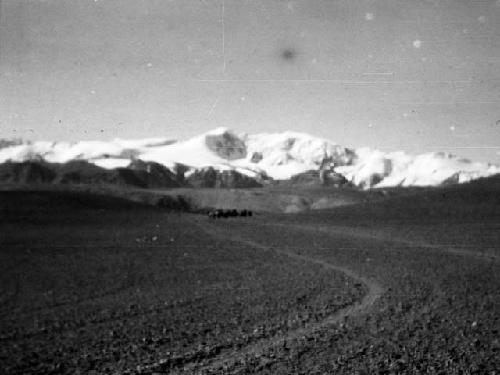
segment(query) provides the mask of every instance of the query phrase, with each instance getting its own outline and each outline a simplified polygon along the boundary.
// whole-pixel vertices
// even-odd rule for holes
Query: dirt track
[[[468,216],[449,220],[449,212],[429,222],[424,215],[398,216],[399,206],[388,221],[378,219],[389,213],[377,208],[371,216],[360,210],[342,216],[326,212],[284,216],[258,214],[253,218],[213,220],[204,217],[132,207],[128,209],[75,208],[75,202],[23,194],[9,201],[9,217],[2,217],[2,294],[11,301],[1,311],[0,358],[1,373],[138,373],[262,374],[445,373],[495,373],[500,366],[499,349],[500,275],[498,271],[498,212],[481,205],[475,215],[482,221],[476,222]],[[36,211],[44,201],[45,209]],[[385,290],[377,295],[379,285]]]
[[[368,310],[384,292],[384,288],[376,281],[362,276],[345,267],[339,266],[317,258],[299,254],[279,248],[266,246],[254,241],[241,238],[237,236],[228,236],[226,232],[219,227],[214,225],[207,225],[206,227],[200,226],[208,235],[218,238],[247,245],[259,250],[269,252],[274,252],[287,257],[306,263],[318,265],[330,270],[342,273],[356,282],[363,284],[367,292],[361,300],[332,314],[320,322],[310,323],[301,328],[285,334],[263,339],[256,342],[236,352],[233,351],[223,352],[208,362],[201,365],[193,363],[185,366],[183,371],[201,373],[211,373],[215,370],[229,366],[238,368],[237,364],[244,361],[247,355],[258,356],[272,348],[283,346],[289,341],[308,336],[312,333],[331,325],[339,323],[347,317],[363,313]]]
[[[358,315],[369,310],[370,308],[384,292],[384,288],[375,280],[365,277],[349,269],[318,258],[300,254],[302,249],[296,248],[286,248],[266,246],[258,242],[234,235],[230,235],[220,226],[208,224],[204,229],[209,235],[249,246],[262,251],[271,251],[290,258],[310,264],[316,264],[333,271],[340,272],[359,283],[363,284],[366,289],[366,294],[361,300],[332,314],[319,322],[307,325],[294,331],[281,335],[262,339],[236,352],[232,351],[224,352],[204,364],[189,364],[183,371],[201,373],[216,373],[224,368],[231,369],[231,373],[236,373],[240,370],[245,371],[245,360],[251,356],[256,357],[264,356],[275,348],[286,346],[287,342],[309,336],[334,324],[341,323],[343,319]],[[337,236],[341,235],[361,239],[366,239],[395,244],[403,247],[416,248],[447,253],[454,256],[470,257],[484,261],[496,262],[500,259],[495,254],[484,254],[470,250],[426,243],[422,241],[414,241],[403,238],[394,237],[381,232],[374,233],[360,228],[331,226],[312,226],[265,222],[266,226],[286,227],[301,231],[318,232]]]

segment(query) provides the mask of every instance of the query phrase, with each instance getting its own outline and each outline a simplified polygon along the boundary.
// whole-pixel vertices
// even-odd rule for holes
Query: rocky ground
[[[259,214],[253,217],[215,221],[198,215],[176,214],[140,206],[123,207],[99,202],[28,195],[2,195],[1,252],[0,366],[4,373],[78,373],[333,374],[379,373],[394,374],[497,374],[500,367],[500,280],[499,241],[500,205],[497,186],[449,190],[418,197],[410,195],[377,203],[292,215]]]
[[[322,319],[362,298],[365,291],[363,285],[353,282],[341,272],[274,253],[260,251],[248,244],[231,242],[223,237],[209,236],[204,228],[209,218],[197,215],[167,212],[126,202],[83,194],[37,193],[2,193],[1,252],[0,366],[3,373],[117,373],[141,370],[160,363],[167,364],[168,371],[179,370],[194,361],[216,358],[223,350],[238,350],[267,337],[278,336]],[[248,222],[251,218],[237,218]]]

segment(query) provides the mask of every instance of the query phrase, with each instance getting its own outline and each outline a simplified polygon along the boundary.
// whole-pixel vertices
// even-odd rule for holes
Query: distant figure
[[[239,217],[237,216],[243,217],[252,216],[252,211],[245,209],[239,211],[236,209],[216,209],[207,212],[207,216],[212,219],[220,218]]]

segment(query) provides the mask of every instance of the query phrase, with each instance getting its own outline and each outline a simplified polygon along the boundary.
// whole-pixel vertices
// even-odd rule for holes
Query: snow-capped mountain
[[[386,153],[369,148],[349,149],[333,142],[303,133],[290,132],[247,135],[238,135],[225,128],[218,128],[199,136],[183,141],[177,141],[161,138],[139,140],[85,141],[73,143],[40,141],[23,143],[15,142],[4,142],[0,148],[0,163],[11,161],[42,160],[53,163],[63,163],[74,160],[85,160],[107,169],[126,167],[134,160],[159,163],[171,169],[180,163],[187,168],[186,177],[210,167],[219,171],[234,171],[259,180],[270,178],[276,180],[285,180],[304,172],[315,170],[334,172],[343,176],[354,185],[365,188],[376,187],[409,186],[433,186],[445,183],[461,183],[474,179],[500,173],[500,167],[493,165],[473,162],[443,153],[428,153],[414,156],[401,152]]]

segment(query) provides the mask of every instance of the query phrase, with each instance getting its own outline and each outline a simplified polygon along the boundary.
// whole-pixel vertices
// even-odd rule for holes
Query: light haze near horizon
[[[326,138],[348,147],[368,146],[385,150],[404,150],[409,152],[446,151],[476,160],[500,163],[500,1],[471,0],[298,0],[81,0],[67,1],[43,0],[2,0],[0,17],[0,138],[64,140],[163,137],[182,139],[222,126],[240,133],[299,131]]]

